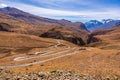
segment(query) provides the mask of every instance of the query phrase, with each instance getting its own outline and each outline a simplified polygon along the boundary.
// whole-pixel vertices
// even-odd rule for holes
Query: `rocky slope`
[[[33,80],[95,80],[93,79],[98,80],[118,80],[120,77],[120,76],[89,76],[81,74],[76,73],[72,71],[68,71],[56,70],[48,72],[42,72],[38,71],[40,72],[36,72],[26,73],[27,74],[23,73],[25,74],[19,73],[20,74],[10,71],[4,70],[0,70],[0,74],[1,74],[0,78],[3,80],[30,80],[28,79]]]
[[[83,35],[81,32],[81,35],[78,34],[71,31],[65,29],[61,27],[59,27],[55,28],[57,27],[53,28],[45,33],[42,34],[41,37],[45,37],[59,39],[66,40],[71,42],[75,44],[81,45],[85,45],[86,44],[85,40],[87,39],[87,34],[86,36],[83,32]]]

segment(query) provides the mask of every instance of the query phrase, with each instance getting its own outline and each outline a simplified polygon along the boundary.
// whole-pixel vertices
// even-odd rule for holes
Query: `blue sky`
[[[1,8],[4,7],[8,6],[13,7],[19,8],[20,9],[26,12],[27,12],[37,15],[50,18],[57,19],[66,19],[72,21],[80,21],[85,22],[89,20],[94,19],[100,20],[109,18],[114,19],[120,19],[120,0],[0,0],[0,6]]]

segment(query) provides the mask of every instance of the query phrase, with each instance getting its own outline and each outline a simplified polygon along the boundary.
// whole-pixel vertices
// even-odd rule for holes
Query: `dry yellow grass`
[[[82,74],[91,75],[105,75],[103,76],[110,75],[120,75],[120,59],[119,61],[120,57],[120,51],[118,50],[103,50],[95,48],[90,51],[88,49],[88,51],[86,50],[82,52],[78,50],[78,53],[73,55],[68,56],[61,58],[60,58],[46,62],[41,64],[28,66],[29,67],[14,68],[6,69],[8,70],[12,70],[18,72],[26,72],[39,71],[43,71],[60,70],[70,70],[78,72]],[[36,61],[43,60],[48,58],[50,57],[45,57],[47,58],[43,58],[35,59]],[[21,61],[20,63],[22,64],[23,62]],[[71,52],[73,52],[72,49]],[[29,60],[32,61],[34,60]],[[26,63],[28,62],[27,60]]]
[[[81,53],[81,50],[74,50],[79,52],[76,54],[60,58],[46,62],[41,64],[28,66],[29,67],[8,68],[7,70],[10,70],[18,72],[23,72],[40,71],[48,71],[60,69],[61,70],[70,70],[78,72],[83,74],[92,75],[120,75],[120,54],[120,50],[116,49],[110,49],[104,50],[97,48],[93,48],[85,47],[91,50],[83,50]],[[51,50],[58,51],[61,49],[63,49],[69,47],[67,46],[81,48],[69,42],[61,40],[58,40],[65,46],[53,47],[57,44],[57,40],[56,39],[42,38],[34,36],[28,35],[20,34],[5,32],[0,32],[0,37],[1,45],[0,43],[1,48],[1,52],[4,52],[4,54],[1,53],[0,56],[0,60],[1,64],[0,65],[11,65],[27,63],[43,60],[57,56],[58,56],[61,54],[57,55],[33,59],[22,61],[16,62],[18,61],[13,61],[14,58],[22,56],[27,56],[30,54],[27,53],[35,52]],[[73,50],[68,51],[70,52],[64,53],[60,53],[63,54],[68,54],[73,52],[75,51]],[[2,47],[6,45],[8,47]],[[32,56],[37,56],[35,55],[31,55]],[[53,45],[53,46],[49,46],[49,45]],[[27,47],[29,48],[24,48]],[[41,47],[42,45],[42,49]],[[20,43],[21,42],[23,43]]]

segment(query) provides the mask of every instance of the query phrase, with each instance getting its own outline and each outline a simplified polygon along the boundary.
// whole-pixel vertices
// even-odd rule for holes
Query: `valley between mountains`
[[[120,78],[120,25],[118,24],[108,29],[103,29],[97,30],[90,32],[83,23],[79,22],[72,22],[64,19],[60,20],[51,19],[37,16],[27,13],[15,8],[9,7],[5,7],[7,8],[1,8],[0,11],[0,69],[3,70],[9,71],[13,71],[16,73],[21,73],[21,74],[39,71],[42,72],[47,72],[60,70],[67,71],[71,71],[88,76],[97,77],[104,76],[104,77],[108,76],[117,77],[117,78],[113,80],[119,80]],[[91,79],[86,79],[89,80],[93,80]]]

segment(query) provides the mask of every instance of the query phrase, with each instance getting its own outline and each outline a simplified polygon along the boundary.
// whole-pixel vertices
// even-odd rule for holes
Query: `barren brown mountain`
[[[58,25],[67,29],[74,30],[72,31],[78,32],[82,31],[83,33],[83,31],[88,32],[88,31],[83,23],[79,22],[72,22],[67,20],[61,19],[63,20],[58,20],[46,18],[37,16],[27,13],[15,8],[9,7],[5,7],[7,8],[2,8],[0,9],[0,13],[2,13],[13,17],[18,19],[23,20],[31,24],[34,24],[40,27],[44,26],[57,25]]]
[[[77,40],[77,42],[74,42],[71,40],[70,40],[63,38],[58,38],[60,39],[64,39],[72,42],[77,44],[80,45],[86,44],[87,40],[87,36],[89,32],[88,31],[83,23],[77,22],[72,22],[62,19],[64,20],[57,20],[45,18],[33,15],[22,11],[15,8],[7,7],[5,8],[0,9],[0,17],[1,17],[0,19],[1,27],[6,30],[10,32],[14,32],[26,34],[30,34],[39,36],[43,36],[43,33],[44,34],[50,30],[52,30],[54,28],[62,27],[60,28],[62,29],[58,31],[61,33],[62,33],[61,31],[66,31],[68,32],[64,33],[64,35],[67,34],[65,35],[71,36],[72,39],[75,39],[75,41]],[[72,34],[66,33],[69,32],[74,33]],[[53,37],[51,38],[55,38],[57,37]],[[48,37],[46,36],[44,36],[44,37]],[[54,34],[56,34],[55,32]],[[77,35],[74,35],[75,34]]]

